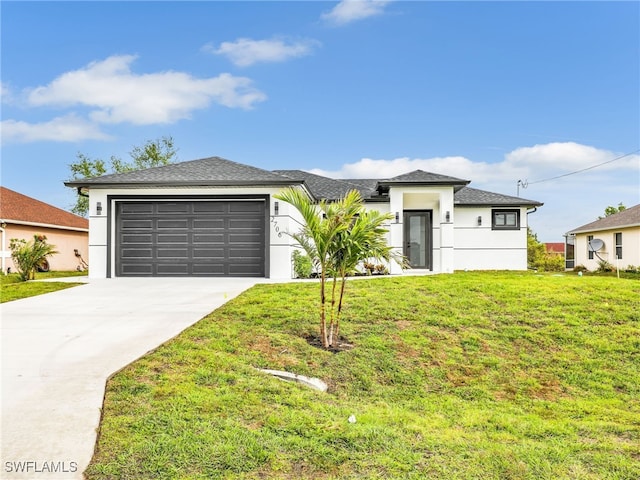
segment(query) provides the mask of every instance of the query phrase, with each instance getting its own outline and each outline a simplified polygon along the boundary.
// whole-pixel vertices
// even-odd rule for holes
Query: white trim
[[[90,230],[87,228],[74,227],[51,224],[40,223],[8,219],[1,220],[8,225],[14,224],[17,225],[34,226],[44,228],[56,229],[65,230],[87,232]]]

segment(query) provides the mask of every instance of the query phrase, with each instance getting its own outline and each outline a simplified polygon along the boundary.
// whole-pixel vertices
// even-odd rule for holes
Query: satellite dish
[[[588,242],[589,247],[590,251],[596,252],[600,250],[604,247],[604,241],[600,239],[594,238]]]

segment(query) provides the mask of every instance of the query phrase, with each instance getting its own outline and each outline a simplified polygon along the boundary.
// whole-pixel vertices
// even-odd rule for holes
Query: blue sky
[[[469,179],[474,187],[515,196],[519,179],[530,184],[519,195],[546,203],[529,220],[541,241],[562,241],[562,233],[596,219],[607,205],[640,204],[640,2],[411,2],[392,1],[300,2],[1,2],[2,39],[2,185],[65,209],[73,205],[73,192],[62,185],[78,152],[93,158],[127,157],[132,147],[162,136],[173,136],[180,161],[217,156],[267,169],[303,169],[335,177],[386,178],[418,169]],[[548,181],[537,182],[603,163],[628,153],[632,154],[588,171]]]

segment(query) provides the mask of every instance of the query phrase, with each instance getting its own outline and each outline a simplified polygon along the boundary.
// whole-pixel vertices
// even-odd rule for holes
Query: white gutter
[[[7,223],[19,225],[32,226],[44,228],[58,229],[65,230],[87,232],[90,230],[87,228],[65,226],[50,224],[34,222],[22,221],[20,220],[4,219],[1,221],[6,224]]]

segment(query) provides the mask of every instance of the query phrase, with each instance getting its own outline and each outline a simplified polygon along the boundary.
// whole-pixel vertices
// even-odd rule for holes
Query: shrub
[[[296,278],[311,278],[313,268],[311,260],[307,255],[302,254],[299,250],[295,250],[293,254],[294,274]]]
[[[598,262],[598,266],[597,271],[600,272],[612,272],[616,269],[615,268],[611,263],[605,260],[599,260]]]
[[[588,268],[581,264],[576,266],[575,266],[573,270],[575,272],[587,272],[589,271]]]
[[[625,272],[630,273],[640,273],[640,267],[637,267],[633,265],[628,265],[625,270]]]
[[[46,236],[42,235],[34,235],[33,241],[28,242],[23,239],[11,238],[9,247],[11,251],[11,255],[21,280],[24,281],[34,279],[36,270],[41,266],[48,266],[47,257],[51,256],[57,253],[54,245],[48,245]]]
[[[535,264],[535,267],[542,271],[547,272],[561,272],[565,270],[565,260],[563,256],[554,254],[546,253],[540,257]]]

